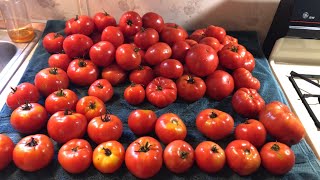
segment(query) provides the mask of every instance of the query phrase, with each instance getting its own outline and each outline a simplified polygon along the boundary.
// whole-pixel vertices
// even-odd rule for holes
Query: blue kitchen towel
[[[119,141],[126,147],[137,138],[129,129],[127,123],[127,117],[132,110],[139,109],[150,109],[155,111],[158,116],[164,113],[171,112],[178,114],[186,124],[188,131],[186,139],[194,148],[201,142],[208,139],[201,135],[195,126],[195,116],[202,110],[208,108],[216,108],[224,111],[234,116],[235,125],[246,120],[234,112],[231,107],[231,96],[224,99],[218,102],[205,97],[193,103],[187,103],[179,99],[175,102],[167,107],[159,109],[146,102],[138,106],[130,106],[123,98],[123,94],[124,88],[130,83],[128,82],[120,86],[114,87],[114,95],[111,101],[106,103],[106,107],[111,113],[116,115],[123,121],[124,127],[124,131],[122,136]],[[274,176],[261,167],[258,171],[251,175],[246,177],[241,177],[236,174],[226,165],[223,170],[215,174],[207,174],[199,170],[195,164],[188,172],[179,175],[169,172],[164,165],[160,171],[153,179],[281,179],[306,179],[310,180],[315,179],[320,179],[320,167],[319,162],[304,139],[298,145],[291,146],[296,156],[296,163],[292,170],[284,176]],[[67,173],[62,169],[57,160],[57,153],[61,145],[55,143],[55,156],[51,163],[43,169],[36,172],[30,173],[19,170],[12,162],[9,167],[0,172],[0,179],[136,179],[126,168],[124,164],[115,174],[103,174],[98,171],[91,165],[89,169],[81,174],[75,175]],[[254,55],[256,62],[256,66],[252,74],[259,79],[261,83],[261,88],[259,92],[267,103],[276,100],[287,103],[283,94],[271,71],[267,60],[262,53],[256,32],[229,32],[229,34],[239,39],[239,43],[243,45]],[[48,66],[47,61],[50,55],[43,48],[41,39],[37,48],[20,82],[29,82],[33,83],[35,74],[40,70]],[[11,110],[5,105],[0,113],[0,132],[7,134],[16,143],[24,136],[16,132],[10,125],[10,116]],[[63,34],[64,25],[64,21],[50,20],[47,23],[43,36],[50,32],[59,32]],[[71,84],[70,89],[74,90],[80,98],[86,95],[88,87],[78,87]],[[233,140],[233,134],[231,136],[217,143],[224,148],[229,142]],[[94,143],[86,136],[94,149],[97,145]],[[42,98],[39,103],[44,104],[44,99]],[[45,129],[39,133],[47,133]],[[156,137],[154,133],[150,135]]]

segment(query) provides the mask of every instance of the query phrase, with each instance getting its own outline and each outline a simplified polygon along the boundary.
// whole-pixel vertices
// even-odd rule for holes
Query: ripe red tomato
[[[261,110],[263,109],[265,105],[265,101],[263,99],[255,89],[241,88],[234,93],[234,94],[232,98],[232,106],[235,111],[236,112],[241,115],[248,118],[256,118]]]
[[[278,141],[286,144],[290,146],[294,144],[296,144],[304,137],[305,131],[305,130],[298,117],[292,112],[290,110],[286,105],[282,103],[277,101],[273,101],[265,106],[265,107],[259,114],[259,119],[262,123],[266,129],[268,133],[272,136]]]
[[[89,37],[82,34],[72,34],[74,35],[67,36],[63,42],[63,49],[66,54],[71,58],[73,59],[74,58],[85,57],[88,53],[90,49],[93,44],[93,41]]]
[[[199,42],[199,44],[204,44],[208,45],[213,48],[216,52],[220,51],[223,47],[217,39],[213,37],[206,37],[202,39]]]
[[[97,80],[91,84],[88,90],[88,95],[90,96],[94,96],[98,98],[104,102],[105,102],[109,101],[112,97],[114,93],[113,88],[109,81],[105,79],[99,79]]]
[[[140,104],[144,101],[146,92],[145,91],[142,85],[133,83],[125,89],[124,94],[124,98],[128,103],[132,105],[136,105]]]
[[[197,76],[202,77],[206,76],[214,72],[216,69],[218,65],[219,61],[217,54],[215,50],[209,46],[204,44],[198,44],[196,45],[195,45],[189,49],[185,58],[185,61],[187,66],[191,73],[192,73]]]
[[[165,144],[167,144],[175,140],[184,140],[187,134],[187,130],[185,125],[183,121],[181,120],[179,116],[173,113],[165,113],[158,118],[155,127],[155,132],[158,138]]]
[[[258,148],[265,144],[266,140],[267,132],[265,128],[261,122],[254,119],[251,119],[247,120],[243,123],[237,125],[235,129],[235,139],[247,140],[248,141],[253,145]]]
[[[132,70],[138,68],[141,63],[141,56],[139,52],[139,48],[138,48],[131,44],[123,44],[119,46],[116,51],[116,60],[117,64],[123,69],[126,70]]]
[[[73,83],[80,86],[88,86],[92,84],[93,82],[97,80],[99,74],[99,70],[95,64],[91,61],[90,60],[78,59],[73,59],[75,60],[71,61],[69,65],[67,70],[67,74],[71,81]]]
[[[163,160],[162,156],[163,150],[160,143],[155,139],[151,137],[145,136],[137,139],[129,145],[126,151],[125,158],[125,162],[126,166],[131,173],[136,177],[145,179],[150,178],[159,172],[162,166]]]
[[[113,44],[115,48],[119,47],[120,45],[124,43],[124,36],[119,27],[111,26],[109,26],[105,28],[102,33],[101,38],[102,41],[107,41]]]
[[[260,88],[260,81],[251,74],[251,72],[244,68],[239,68],[235,70],[232,75],[234,79],[235,87],[237,89],[244,87],[245,88],[249,88],[254,89],[258,91]]]
[[[197,115],[196,120],[196,125],[198,130],[207,137],[213,140],[219,140],[224,138],[231,134],[234,126],[234,121],[232,117],[228,113],[215,109],[207,109],[203,110]]]
[[[151,28],[143,28],[135,34],[134,39],[134,43],[140,48],[144,50],[145,50],[151,46],[159,41],[159,35],[157,31],[155,29]]]
[[[92,120],[94,118],[106,113],[106,108],[104,102],[98,98],[93,96],[84,96],[77,102],[76,107],[76,112],[85,115],[86,118],[88,122]]]
[[[82,138],[84,135],[86,131],[87,125],[87,120],[84,115],[83,115],[79,113],[75,113],[69,110],[64,110],[66,111],[59,111],[53,114],[50,118],[47,124],[47,130],[50,137],[54,140],[59,143],[65,143],[70,140],[76,138]]]
[[[14,146],[15,146],[12,140],[8,136],[4,134],[0,134],[0,171],[7,167],[11,162],[12,160]]]
[[[244,65],[246,57],[246,52],[247,52],[244,46],[238,44],[234,44],[230,43],[226,45],[219,51],[218,56],[219,54],[219,61],[222,67],[232,70],[245,66]]]
[[[222,45],[226,45],[230,43],[234,44],[238,44],[238,39],[236,39],[236,38],[229,35],[226,35],[223,39],[221,43]]]
[[[191,33],[191,36],[190,34],[189,39],[195,40],[197,42],[201,42],[199,41],[205,37],[207,36],[205,34],[206,28],[201,28],[203,29],[198,29]]]
[[[295,163],[295,155],[291,148],[289,147],[285,144],[278,142],[270,142],[266,144],[261,148],[260,153],[262,165],[268,171],[273,174],[278,175],[282,175],[288,173],[293,167]]]
[[[116,21],[114,17],[109,14],[105,11],[103,12],[99,12],[94,15],[93,19],[96,29],[100,32],[101,32],[108,26],[116,26]]]
[[[154,105],[160,108],[166,107],[175,101],[177,97],[177,88],[175,83],[170,79],[169,79],[162,77],[157,77],[150,82],[146,88],[146,96],[149,102]]]
[[[198,44],[198,42],[194,40],[190,39],[185,39],[185,40],[190,46],[191,47],[197,44]]]
[[[104,68],[103,67],[102,74],[102,78],[107,80],[112,84],[110,85],[115,86],[122,83],[126,80],[127,77],[126,72],[115,63],[114,63],[110,65]]]
[[[48,118],[48,115],[46,109],[41,105],[37,103],[28,103],[27,101],[27,103],[20,106],[13,111],[10,118],[10,122],[13,128],[17,131],[24,134],[29,134],[34,133],[38,131],[44,127]]]
[[[129,37],[135,35],[141,29],[142,25],[142,19],[138,13],[134,11],[128,11],[124,13],[123,13],[120,18],[119,23],[119,27],[120,29],[126,37]]]
[[[233,78],[230,74],[225,71],[221,70],[216,70],[216,71],[209,75],[205,80],[207,89],[206,92],[209,97],[215,100],[217,100],[219,101],[225,98],[231,94],[233,92],[234,88],[234,83],[235,83]]]
[[[37,88],[42,95],[47,96],[53,92],[54,92],[61,89],[67,89],[69,85],[69,79],[67,73],[63,70],[59,68],[54,68],[56,67],[52,68],[47,68],[43,69],[36,74],[35,76],[34,83]]]
[[[206,91],[206,85],[204,81],[201,78],[189,75],[182,75],[176,82],[178,96],[182,99],[189,102],[193,102],[198,100],[203,97]]]
[[[151,110],[145,110],[139,109],[131,112],[128,117],[128,125],[131,131],[135,134],[141,136],[141,135],[145,135],[151,132],[155,129],[155,125],[157,120],[157,115]]]
[[[224,150],[217,144],[211,141],[203,141],[196,147],[195,152],[195,159],[198,166],[201,170],[207,173],[215,173],[219,171],[224,167],[226,160],[226,158]]]
[[[252,54],[248,51],[246,52],[245,61],[243,67],[249,71],[252,72],[254,70],[255,66],[255,60]]]
[[[71,60],[68,55],[64,54],[53,54],[49,57],[48,62],[49,67],[55,67],[60,68],[65,71],[67,71],[67,69]]]
[[[52,142],[49,137],[43,134],[36,134],[34,135],[26,136],[19,141],[14,148],[13,153],[13,160],[16,166],[21,169],[28,172],[34,172],[41,169],[45,167],[50,163],[53,158],[54,154],[54,146]]]
[[[172,51],[169,45],[165,43],[161,42],[158,42],[148,48],[145,54],[145,61],[150,65],[155,65],[159,64],[164,60],[170,58],[172,54]]]
[[[89,54],[91,60],[94,64],[98,66],[105,67],[113,63],[114,62],[115,54],[116,49],[115,48],[113,44],[107,41],[100,41],[92,46],[90,49]]]
[[[79,17],[77,14],[75,18],[72,18],[67,21],[66,20],[66,25],[65,30],[64,30],[66,35],[75,34],[80,34],[87,35],[87,36],[91,34],[94,30],[95,26],[93,19],[91,17],[84,15],[80,15]]]
[[[185,61],[185,57],[187,53],[191,46],[185,41],[177,41],[179,42],[175,42],[172,46],[172,58],[175,59],[179,60],[182,63],[186,62]]]
[[[259,153],[255,147],[249,142],[245,140],[234,140],[228,144],[225,150],[226,158],[227,158],[227,162],[230,168],[237,173],[242,176],[250,175],[251,174],[258,170],[259,167],[261,163],[261,159]]]
[[[226,33],[226,32],[224,28],[218,26],[210,25],[206,28],[205,32],[205,36],[209,37],[213,37],[217,39],[218,40],[220,41],[218,42],[223,42],[224,37],[225,39]]]
[[[184,40],[188,37],[188,35],[185,29],[178,25],[174,23],[166,23],[164,27],[160,33],[161,40],[171,46],[176,42]]]
[[[159,14],[152,12],[148,12],[142,16],[143,27],[146,28],[151,28],[155,29],[159,34],[161,32],[164,26],[164,22],[163,18]]]
[[[121,166],[124,160],[125,154],[125,150],[123,146],[123,145],[116,141],[108,141],[98,145],[94,150],[93,155],[93,164],[97,170],[98,169],[101,173],[113,173],[118,170]]]
[[[164,162],[167,168],[171,171],[175,173],[181,173],[185,172],[189,170],[193,164],[194,160],[194,151],[191,145],[184,141],[180,140],[175,140],[167,145],[164,151],[163,158],[164,158]]]
[[[31,103],[35,103],[39,101],[40,97],[40,95],[38,89],[33,84],[26,82],[20,84],[16,87],[15,88],[11,88],[12,90],[7,97],[6,102],[7,106],[12,110],[16,109],[18,107],[24,103],[27,102]]]
[[[63,145],[59,150],[58,155],[58,159],[59,163],[65,171],[75,174],[83,172],[87,169],[88,169],[92,161],[92,149],[90,144],[86,140],[82,139],[72,139]]]
[[[173,59],[167,59],[163,61],[162,61],[159,66],[160,76],[162,76],[166,78],[175,79],[176,79],[182,76],[183,72],[183,66],[180,61]]]
[[[52,53],[58,53],[62,52],[63,48],[63,44],[64,38],[61,34],[51,32],[53,33],[49,33],[44,37],[42,42],[43,46],[47,52]]]
[[[75,110],[76,104],[78,100],[76,93],[71,90],[67,89],[62,89],[52,93],[46,98],[45,103],[45,107],[48,113],[52,115],[56,112],[58,111],[69,110]]]
[[[121,136],[123,131],[123,127],[122,122],[117,116],[110,114],[106,113],[108,114],[103,114],[94,118],[89,122],[87,130],[89,136],[91,140],[92,140],[98,144],[108,141],[113,140],[118,140]]]
[[[139,67],[131,72],[129,76],[129,80],[134,83],[136,84],[140,84],[144,86],[145,88],[154,78],[154,74],[152,69],[148,66],[139,66]]]

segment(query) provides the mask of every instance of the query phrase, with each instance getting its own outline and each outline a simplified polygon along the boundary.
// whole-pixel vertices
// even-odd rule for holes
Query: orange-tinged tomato
[[[13,151],[14,147],[14,143],[12,141],[8,136],[4,134],[0,134],[0,172],[3,169],[7,167],[12,160]]]

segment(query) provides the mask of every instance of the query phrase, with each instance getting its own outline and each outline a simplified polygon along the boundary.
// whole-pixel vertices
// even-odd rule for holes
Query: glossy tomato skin
[[[21,105],[26,102],[35,103],[39,101],[40,97],[40,95],[38,90],[36,86],[30,83],[26,82],[20,84],[16,87],[15,88],[11,88],[12,90],[7,97],[6,102],[7,106],[12,110],[16,109],[18,107]]]
[[[69,35],[72,34],[78,34],[89,35],[93,32],[95,27],[94,22],[91,17],[84,15],[82,15],[78,16],[77,14],[76,18],[72,18],[67,21],[66,22],[65,34]]]
[[[128,117],[128,125],[131,131],[135,134],[141,136],[141,135],[145,135],[151,132],[155,129],[155,125],[157,120],[157,115],[151,110],[146,110],[138,109],[131,112]]]
[[[198,100],[203,97],[206,91],[206,85],[204,81],[200,78],[195,76],[189,75],[184,75],[177,79],[176,83],[178,96],[182,99],[188,102],[193,102]]]
[[[49,57],[48,62],[49,67],[55,67],[60,68],[65,71],[67,71],[67,69],[71,60],[68,55],[64,54],[53,54]]]
[[[190,46],[191,47],[197,44],[198,44],[198,42],[194,40],[190,39],[185,39],[185,40]]]
[[[88,95],[90,96],[94,96],[98,98],[104,102],[105,102],[109,101],[112,97],[114,93],[114,92],[113,88],[111,84],[108,80],[104,79],[99,79],[97,80],[91,84],[88,90]]]
[[[250,71],[244,68],[239,68],[235,70],[232,75],[234,79],[235,84],[235,88],[238,89],[243,87],[245,88],[249,88],[254,89],[258,91],[260,88],[260,82],[257,78],[253,77],[253,76]]]
[[[120,29],[126,37],[129,37],[134,35],[141,29],[142,25],[142,19],[138,13],[134,11],[128,11],[124,13],[123,13],[120,18],[119,23],[119,27]]]
[[[53,114],[50,118],[47,124],[47,130],[50,137],[54,140],[59,143],[65,143],[70,140],[76,138],[82,138],[84,135],[86,131],[87,125],[87,120],[84,115],[70,111],[66,110],[64,111],[59,111]]]
[[[230,74],[225,71],[221,70],[217,70],[211,74],[207,77],[205,81],[207,89],[206,94],[211,98],[219,101],[225,98],[231,94],[233,92],[234,88],[234,83],[235,83],[233,78]]]
[[[293,167],[295,163],[295,155],[291,148],[287,146],[288,145],[278,142],[270,142],[268,143],[267,143],[261,148],[260,153],[262,165],[268,171],[273,174],[278,175],[282,175],[288,173]]]
[[[89,54],[91,61],[96,65],[101,67],[105,67],[113,63],[114,62],[115,54],[116,49],[115,48],[113,44],[107,41],[100,41],[92,46],[90,49]]]
[[[139,178],[144,179],[150,178],[159,172],[162,166],[163,161],[163,157],[162,156],[163,150],[160,143],[155,139],[151,137],[145,136],[137,139],[129,145],[126,151],[125,158],[125,162],[126,166],[131,173],[135,176]]]
[[[187,134],[187,130],[185,125],[181,118],[177,115],[173,113],[165,113],[158,118],[155,127],[155,131],[158,138],[165,144],[167,144],[175,140],[184,140]]]
[[[203,110],[197,115],[196,120],[196,125],[198,130],[207,137],[213,140],[220,140],[226,137],[231,134],[234,126],[234,121],[232,117],[227,113],[216,109],[207,109]]]
[[[202,39],[199,42],[199,44],[204,44],[208,45],[213,48],[216,52],[220,51],[222,49],[223,45],[220,44],[219,40],[215,39],[217,38],[211,37],[206,37]]]
[[[171,46],[176,42],[184,40],[188,37],[188,35],[185,29],[184,29],[180,26],[176,24],[168,24],[166,23],[164,28],[162,30],[160,34],[161,40]]]
[[[99,12],[95,14],[93,18],[94,23],[96,28],[99,32],[101,32],[108,26],[116,26],[116,22],[115,18],[106,12]]]
[[[215,173],[221,170],[224,166],[226,162],[226,158],[224,150],[217,144],[211,141],[203,141],[196,147],[195,152],[195,159],[198,167],[203,171],[207,173]]]
[[[141,63],[141,56],[139,52],[139,48],[138,48],[131,44],[123,44],[119,46],[116,51],[116,62],[122,69],[127,70],[132,70],[138,68]]]
[[[135,34],[134,39],[134,43],[140,48],[144,50],[145,50],[151,46],[159,41],[159,35],[157,31],[155,29],[151,28],[145,28],[147,29],[142,28],[140,31]]]
[[[8,136],[4,134],[0,134],[0,171],[4,169],[11,163],[12,159],[14,146],[15,146],[12,140]]]
[[[160,70],[160,76],[167,78],[174,79],[176,79],[182,76],[183,72],[183,66],[180,61],[179,61],[175,59],[167,59],[163,61],[162,61],[159,66]]]
[[[222,45],[226,45],[230,43],[237,44],[238,44],[238,39],[229,35],[226,35],[223,39],[221,43]]]
[[[67,36],[63,42],[63,49],[64,51],[71,59],[76,58],[81,58],[87,55],[90,49],[93,44],[93,41],[89,37],[82,34],[75,34]]]
[[[281,142],[290,146],[294,144],[296,144],[303,138],[305,134],[305,130],[299,119],[294,113],[290,111],[289,107],[282,103],[278,101],[273,101],[265,106],[265,107],[259,114],[259,118],[260,122],[262,122],[266,129],[269,134],[274,137],[277,141]]]
[[[29,134],[34,133],[38,131],[44,127],[47,121],[48,117],[48,115],[46,109],[41,105],[37,103],[27,103],[20,106],[13,111],[10,118],[10,122],[13,128],[17,131],[24,134]]]
[[[111,26],[109,26],[105,28],[102,33],[101,38],[102,41],[107,41],[113,44],[115,48],[119,47],[120,45],[124,43],[124,36],[119,27]]]
[[[115,63],[114,63],[110,65],[104,68],[103,67],[102,74],[102,78],[107,80],[112,84],[110,85],[115,86],[122,83],[126,80],[127,76],[126,72],[118,65]]]
[[[234,44],[230,43],[226,45],[219,51],[219,61],[222,67],[232,70],[245,66],[244,65],[246,57],[246,52],[247,52],[244,46],[238,44]]]
[[[142,16],[143,27],[146,28],[151,28],[155,29],[159,34],[161,32],[164,26],[164,21],[162,17],[158,14],[154,12],[148,12]]]
[[[182,63],[186,62],[185,61],[185,57],[188,51],[191,47],[186,41],[178,41],[173,44],[171,48],[172,48],[172,58],[175,59],[179,60]]]
[[[122,144],[121,144],[117,141],[108,141],[100,144],[94,149],[93,156],[93,165],[94,165],[96,169],[103,173],[113,173],[118,170],[121,166],[124,160],[125,154],[125,150]]]
[[[84,96],[77,102],[76,107],[76,112],[85,115],[86,118],[89,123],[93,118],[94,118],[106,113],[106,108],[104,102],[98,98],[93,96]]]
[[[225,150],[225,151],[227,162],[229,166],[233,171],[242,176],[250,175],[251,174],[258,170],[259,167],[261,163],[261,159],[259,153],[255,147],[249,142],[245,140],[234,140],[228,144]]]
[[[154,105],[160,108],[166,107],[167,106],[171,104],[176,100],[177,96],[177,88],[175,83],[170,79],[162,77],[158,77],[156,78],[150,82],[146,88],[146,96],[149,102]]]
[[[49,137],[43,134],[36,134],[34,135],[26,136],[19,141],[14,148],[13,153],[13,160],[16,166],[21,169],[28,172],[34,172],[39,170],[45,167],[50,163],[53,158],[54,154],[54,146],[52,142]]]
[[[154,65],[160,64],[163,60],[168,59],[170,58],[172,54],[172,50],[170,46],[167,44],[162,42],[158,42],[148,48],[145,54],[145,60],[148,64],[153,66]]]
[[[213,37],[217,39],[218,40],[220,41],[218,42],[223,42],[224,37],[225,39],[226,33],[226,32],[224,28],[217,26],[216,26],[211,25],[207,27],[205,31],[205,36],[209,37]]]
[[[128,103],[132,105],[136,105],[140,104],[144,101],[145,97],[145,90],[142,85],[138,84],[132,84],[126,88],[124,92],[124,98]]]
[[[207,36],[205,34],[206,28],[201,28],[203,29],[198,29],[191,33],[189,37],[189,39],[195,40],[197,42],[201,42],[199,41]]]
[[[184,141],[180,140],[175,140],[167,145],[164,151],[163,158],[164,158],[164,162],[167,168],[171,171],[175,173],[182,173],[187,171],[192,167],[194,160],[194,150],[191,145]]]
[[[236,126],[235,131],[235,139],[247,140],[248,141],[257,148],[259,148],[263,145],[265,144],[266,140],[267,132],[265,128],[261,122],[257,120],[253,119],[250,119]]]
[[[78,100],[76,93],[71,90],[67,89],[62,89],[52,93],[46,98],[45,103],[45,107],[48,113],[52,115],[53,114],[58,111],[69,110],[75,110],[76,104]]]
[[[249,71],[252,72],[254,70],[255,66],[255,60],[252,54],[248,51],[246,52],[245,61],[243,67]]]
[[[42,44],[43,42],[43,47],[45,48],[47,52],[52,53],[58,53],[62,52],[63,48],[63,44],[64,38],[61,34],[51,32],[53,33],[48,33],[43,39]]]
[[[136,84],[140,84],[144,86],[145,88],[154,78],[154,73],[152,69],[148,66],[142,66],[140,65],[139,67],[131,72],[129,76],[129,80],[134,83]]]
[[[95,80],[97,80],[99,74],[99,70],[95,64],[91,61],[90,60],[78,59],[73,59],[75,60],[71,61],[69,65],[67,70],[67,74],[71,81],[73,83],[80,86],[88,86],[92,84]]]
[[[70,173],[75,174],[81,173],[88,169],[92,161],[92,148],[88,141],[87,141],[83,139],[72,139],[63,145],[59,150],[58,155],[58,159],[59,163],[63,168],[66,171]]]

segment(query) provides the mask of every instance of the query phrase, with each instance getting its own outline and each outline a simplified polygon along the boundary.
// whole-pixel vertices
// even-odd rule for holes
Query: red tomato
[[[166,23],[164,28],[162,30],[160,34],[161,40],[171,46],[176,42],[184,40],[188,37],[188,35],[185,29],[178,25],[173,23]]]
[[[90,144],[86,140],[82,139],[72,139],[63,145],[59,150],[58,155],[58,159],[59,163],[65,171],[75,174],[84,172],[87,168],[88,169],[92,161],[92,149]]]
[[[206,28],[201,28],[203,29],[198,29],[191,33],[191,36],[190,34],[189,39],[195,40],[197,42],[201,42],[199,41],[205,37],[207,36],[205,34]]]
[[[198,44],[198,42],[194,40],[190,39],[185,39],[185,40],[190,46],[191,47],[197,44]]]
[[[123,131],[123,127],[122,122],[117,116],[110,114],[107,113],[96,117],[91,120],[88,125],[87,131],[90,138],[92,140],[98,144],[108,141],[113,140],[118,140],[121,136]]]
[[[144,50],[145,50],[151,46],[159,41],[159,35],[157,31],[155,29],[151,28],[142,28],[140,31],[135,34],[134,39],[134,43],[140,48]]]
[[[175,140],[184,140],[187,134],[187,130],[185,125],[183,121],[181,120],[179,116],[173,113],[165,113],[158,118],[155,127],[155,132],[158,138],[165,144],[167,144]]]
[[[252,72],[254,70],[255,66],[255,60],[252,54],[248,51],[246,52],[245,61],[243,67],[249,71]]]
[[[103,12],[99,12],[94,15],[93,19],[96,29],[100,32],[101,32],[108,26],[116,26],[116,21],[114,17],[109,14],[105,11]]]
[[[88,90],[88,95],[90,96],[94,96],[98,98],[104,102],[105,102],[109,101],[112,97],[114,93],[113,88],[109,81],[105,79],[99,79],[97,80],[91,84]]]
[[[215,100],[217,100],[219,101],[230,95],[233,92],[234,88],[234,83],[235,83],[233,78],[230,74],[225,71],[221,70],[217,70],[211,74],[205,79],[207,90],[206,92],[209,97]]]
[[[163,61],[162,61],[159,66],[160,66],[159,68],[160,72],[160,76],[162,76],[166,78],[176,79],[182,76],[183,72],[183,66],[180,61],[173,59],[167,59]]]
[[[127,70],[132,70],[138,68],[141,63],[141,56],[139,52],[139,48],[136,47],[131,44],[123,44],[119,46],[116,51],[116,61],[117,63],[122,69]]]
[[[66,72],[59,68],[45,68],[38,72],[35,76],[34,83],[37,88],[42,95],[47,96],[53,92],[62,89],[67,89],[69,85],[69,80],[68,76]]]
[[[232,75],[234,79],[235,84],[235,88],[238,89],[243,87],[245,88],[249,88],[254,89],[258,91],[260,88],[260,81],[251,74],[251,72],[244,68],[239,68],[235,70]]]
[[[182,75],[176,82],[178,96],[182,99],[189,102],[193,102],[198,100],[203,97],[206,91],[206,85],[204,81],[201,78],[189,75]]]
[[[232,98],[232,106],[235,111],[236,112],[241,115],[248,118],[256,118],[261,110],[263,109],[265,105],[265,101],[263,99],[255,89],[241,88],[234,93],[234,94]]]
[[[231,134],[234,126],[234,121],[232,117],[227,113],[216,109],[207,109],[203,110],[197,115],[196,120],[196,125],[198,130],[207,137],[213,140],[219,140],[224,138]]]
[[[124,94],[124,98],[128,103],[132,105],[136,105],[140,104],[144,101],[146,92],[145,91],[142,85],[133,83],[125,89]]]
[[[230,168],[237,173],[242,176],[250,175],[251,174],[258,170],[259,167],[261,163],[261,159],[259,153],[255,147],[249,142],[245,140],[234,140],[228,144],[225,150],[226,158],[227,158],[227,162]]]
[[[253,119],[250,119],[236,126],[235,131],[235,139],[247,140],[248,141],[253,145],[258,148],[265,144],[266,140],[267,132],[265,128],[262,123],[258,121]]]
[[[81,16],[76,15],[76,18],[72,18],[67,21],[66,20],[66,25],[65,30],[64,30],[66,35],[74,34],[78,34],[89,35],[94,31],[95,26],[94,22],[91,17],[84,15],[79,15]]]
[[[162,166],[163,160],[162,156],[163,150],[160,143],[155,139],[151,137],[145,136],[137,139],[129,145],[126,151],[125,158],[125,162],[126,166],[131,173],[136,177],[145,179],[150,178],[159,172]]]
[[[124,40],[124,36],[119,27],[111,26],[109,26],[105,28],[102,33],[101,38],[102,41],[107,41],[113,44],[115,48],[116,48],[122,44],[123,44]]]
[[[93,82],[97,80],[99,72],[99,70],[95,64],[91,61],[90,60],[78,59],[74,59],[69,65],[67,70],[67,74],[71,81],[73,83],[80,86],[88,86],[92,84]]]
[[[60,68],[65,71],[67,71],[67,69],[71,60],[68,55],[64,54],[53,54],[49,57],[48,62],[49,67],[55,67]]]
[[[233,70],[238,68],[243,67],[246,59],[246,52],[247,52],[244,46],[238,44],[234,44],[230,43],[226,45],[219,51],[219,61],[222,67]]]
[[[172,58],[175,59],[179,60],[182,63],[184,63],[185,59],[185,57],[187,53],[191,46],[185,41],[177,41],[179,42],[175,42],[172,46]]]
[[[14,148],[13,153],[13,160],[16,166],[24,171],[30,172],[34,172],[39,170],[45,167],[52,161],[54,154],[54,146],[52,142],[49,137],[43,134],[36,134],[34,135],[26,136],[19,141]]]
[[[83,57],[87,55],[90,49],[93,44],[93,41],[87,36],[80,34],[72,34],[74,35],[67,36],[63,42],[63,49],[66,54],[71,58]]]
[[[215,173],[219,171],[224,167],[226,160],[226,158],[224,150],[217,144],[211,141],[203,141],[196,147],[195,152],[195,159],[198,166],[201,170],[207,173]]]
[[[260,151],[261,160],[262,162],[262,166],[268,171],[273,174],[278,175],[282,175],[288,173],[293,167],[295,163],[295,155],[291,148],[289,147],[285,144],[278,142],[269,142],[262,147]]]
[[[113,44],[107,41],[101,41],[96,44],[95,44],[90,48],[89,55],[92,62],[98,66],[106,67],[114,62],[115,54],[116,49],[115,48]]]
[[[199,42],[199,44],[204,44],[208,45],[213,48],[216,52],[220,51],[222,49],[223,45],[220,44],[220,43],[216,38],[212,37],[206,37],[202,39]]]
[[[85,115],[86,118],[88,122],[92,120],[94,118],[106,113],[106,108],[104,102],[98,98],[93,96],[84,96],[77,102],[76,107],[76,112]]]
[[[223,39],[221,43],[222,45],[226,45],[230,43],[234,44],[238,44],[238,39],[235,38],[229,35],[226,35]]]
[[[172,53],[172,51],[169,45],[165,43],[161,42],[158,42],[148,48],[145,54],[145,60],[148,64],[152,65],[156,65],[161,63],[162,61],[171,57]]]
[[[299,143],[300,140],[304,137],[305,131],[305,130],[298,117],[292,112],[290,110],[286,105],[282,103],[277,101],[273,101],[265,106],[265,107],[259,114],[259,119],[260,121],[264,126],[269,134],[274,137],[277,141],[284,143],[290,146]]]
[[[151,110],[143,110],[139,109],[131,112],[128,117],[128,125],[131,131],[135,134],[141,136],[141,135],[145,135],[151,132],[155,129],[155,125],[157,120],[157,115]]]
[[[164,21],[162,17],[158,14],[153,12],[148,12],[142,16],[143,27],[146,28],[151,28],[155,29],[159,34],[161,32],[164,26]]]
[[[175,140],[167,145],[164,151],[163,158],[164,158],[164,162],[167,168],[171,171],[175,173],[182,173],[187,171],[192,167],[194,160],[194,151],[191,145],[184,141],[180,140]]]
[[[63,44],[64,38],[61,34],[51,32],[53,33],[49,33],[44,37],[42,42],[43,46],[47,52],[52,53],[58,53],[62,52],[63,48]]]
[[[139,66],[139,67],[131,72],[129,76],[129,80],[134,83],[136,84],[140,84],[144,86],[145,88],[154,78],[154,74],[152,69],[148,66]]]
[[[13,128],[17,131],[24,134],[29,134],[34,133],[38,131],[44,127],[48,118],[48,115],[46,110],[44,107],[37,103],[28,103],[27,101],[27,103],[20,106],[13,111],[10,118],[10,122]]]
[[[121,166],[124,160],[125,154],[125,150],[123,146],[123,145],[116,141],[108,141],[98,145],[94,150],[93,155],[93,164],[97,170],[98,169],[101,173],[113,173],[118,170]]]
[[[142,25],[142,19],[138,13],[134,11],[128,11],[124,13],[123,13],[120,18],[119,23],[119,27],[120,29],[126,37],[129,37],[135,35],[141,29]]]
[[[211,25],[207,27],[205,31],[205,36],[209,37],[213,37],[217,39],[218,40],[220,41],[218,42],[223,42],[224,37],[225,39],[226,33],[226,32],[224,28],[217,26]]]
[[[62,89],[57,91],[56,91],[51,94],[46,98],[45,103],[45,107],[48,113],[52,115],[53,114],[58,111],[69,110],[75,110],[76,104],[78,100],[76,93],[71,90],[67,89]]]
[[[11,139],[6,135],[4,134],[0,134],[0,171],[4,169],[9,165],[12,160],[14,146],[15,146]]]
[[[18,107],[24,103],[27,102],[31,103],[35,103],[39,101],[40,97],[40,95],[38,89],[33,84],[26,82],[20,84],[16,87],[15,88],[11,88],[12,90],[7,97],[6,102],[7,106],[12,110],[16,109]]]
[[[127,76],[125,71],[116,64],[114,63],[110,65],[104,68],[103,67],[102,74],[102,78],[108,80],[111,84],[113,86],[123,83],[126,80]]]
[[[162,77],[158,77],[156,78],[150,82],[146,88],[146,96],[149,102],[154,105],[160,108],[166,107],[167,106],[171,104],[176,100],[177,96],[177,88],[175,83],[170,79],[169,79]]]

